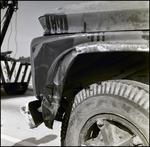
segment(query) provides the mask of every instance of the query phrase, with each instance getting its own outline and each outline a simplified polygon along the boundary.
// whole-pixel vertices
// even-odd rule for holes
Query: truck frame
[[[21,106],[21,111],[28,117],[32,118],[32,122],[28,122],[31,128],[38,127],[43,121],[45,126],[52,129],[54,120],[62,121],[61,134],[61,146],[106,146],[110,145],[121,146],[136,146],[149,144],[149,55],[149,22],[148,3],[144,1],[104,1],[93,1],[85,3],[74,5],[56,9],[40,17],[39,20],[44,30],[43,36],[33,39],[31,43],[31,70],[32,74],[34,95],[37,97],[37,101],[30,102],[28,105]]]

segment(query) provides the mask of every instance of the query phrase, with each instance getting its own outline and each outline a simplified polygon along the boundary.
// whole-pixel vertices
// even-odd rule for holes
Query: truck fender
[[[46,94],[47,95],[43,96],[42,105],[42,109],[44,121],[45,125],[49,128],[52,128],[53,124],[53,122],[57,113],[57,111],[60,105],[62,94],[62,92],[66,77],[69,70],[73,62],[79,54],[83,54],[95,52],[107,52],[114,51],[112,52],[119,51],[139,51],[148,52],[149,50],[147,46],[148,45],[133,45],[135,46],[128,44],[123,45],[121,44],[101,44],[97,42],[95,43],[85,43],[72,48],[64,52],[56,58],[48,72],[46,82]]]

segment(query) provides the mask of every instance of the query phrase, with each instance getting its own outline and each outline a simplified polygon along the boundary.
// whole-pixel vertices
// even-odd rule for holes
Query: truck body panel
[[[34,39],[31,44],[31,53],[32,59],[34,59],[32,63],[32,72],[34,80],[33,79],[34,85],[34,94],[37,96],[41,94],[39,91],[44,92],[43,88],[47,77],[47,73],[50,67],[52,72],[53,71],[54,65],[51,69],[51,65],[58,61],[55,61],[64,52],[68,50],[68,51],[77,48],[78,52],[84,52],[81,50],[84,50],[86,46],[92,44],[97,46],[101,46],[99,51],[148,51],[148,39],[149,35],[148,31],[137,31],[139,32],[134,31],[128,32],[117,32],[97,33],[90,33],[70,34],[66,34],[65,37],[61,35],[45,36]],[[108,46],[105,48],[106,44]],[[95,50],[96,52],[99,50]],[[44,70],[40,69],[44,68]],[[105,40],[102,39],[105,38]],[[34,77],[37,76],[37,78]],[[40,86],[40,88],[37,87]]]

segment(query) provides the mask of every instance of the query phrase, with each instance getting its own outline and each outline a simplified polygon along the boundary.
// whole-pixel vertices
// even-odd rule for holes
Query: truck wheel
[[[12,83],[4,85],[4,89],[7,94],[10,95],[16,95],[23,94],[27,91],[28,85],[27,83]]]
[[[61,145],[64,146],[115,146],[145,146],[149,145],[149,98],[148,85],[141,86],[143,83],[136,82],[132,82],[125,80],[107,81],[100,84],[94,84],[90,85],[88,89],[84,89],[79,92],[75,97],[74,101],[70,105],[67,110],[64,117],[62,124],[61,137]]]

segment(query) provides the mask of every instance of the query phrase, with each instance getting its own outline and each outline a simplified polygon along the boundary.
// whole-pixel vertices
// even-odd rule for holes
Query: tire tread
[[[148,91],[141,87],[137,86],[135,86],[136,84],[133,85],[123,80],[119,80],[115,81],[116,80],[109,80],[111,81],[106,81],[99,84],[100,83],[96,83],[89,86],[89,87],[82,90],[78,93],[76,95],[73,101],[69,105],[65,115],[62,123],[61,134],[61,146],[65,146],[65,138],[67,130],[70,114],[80,103],[86,99],[98,94],[107,94],[118,95],[122,97],[124,97],[136,103],[142,107],[149,112],[149,91]],[[148,89],[147,86],[146,88]]]

